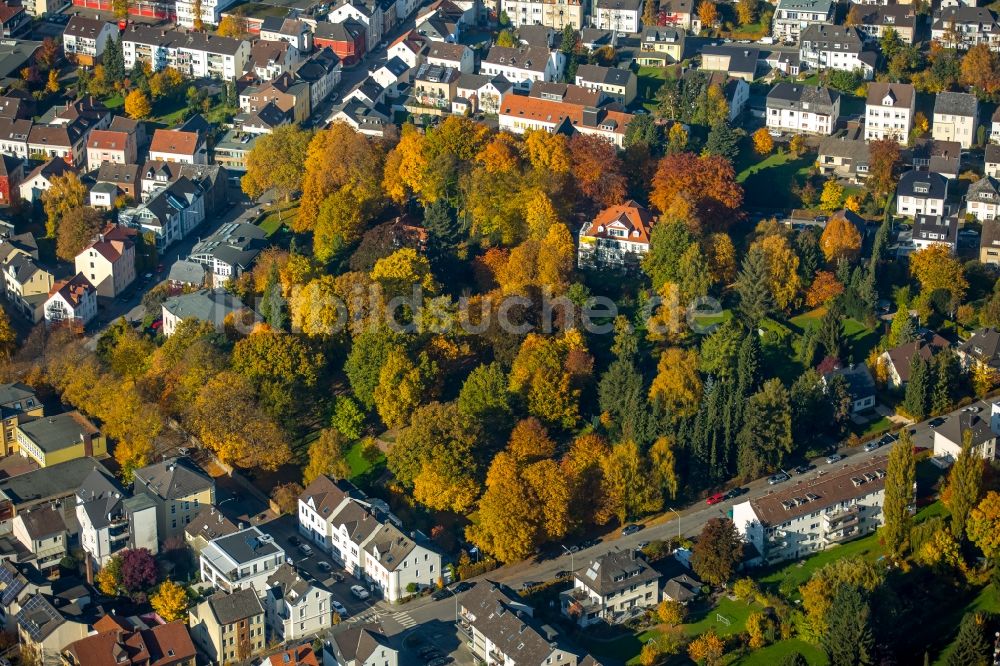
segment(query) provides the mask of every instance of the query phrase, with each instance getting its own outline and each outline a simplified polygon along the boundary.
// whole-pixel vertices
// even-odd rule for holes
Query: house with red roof
[[[137,160],[136,134],[127,131],[105,130],[95,130],[90,133],[87,143],[87,164],[89,169],[98,169],[103,163],[108,162],[119,164],[134,164]]]
[[[44,318],[47,324],[64,323],[75,323],[85,326],[97,315],[97,300],[95,288],[81,272],[71,278],[56,282],[49,291],[49,296],[44,305]]]
[[[61,652],[63,662],[71,666],[194,666],[196,659],[196,650],[186,625],[182,620],[150,626],[144,624],[134,625],[131,620],[109,613],[100,618],[93,626],[96,633],[68,644]]]
[[[634,267],[649,250],[651,231],[656,219],[650,210],[631,200],[623,204],[610,207],[603,210],[591,221],[584,224],[579,233],[578,264],[582,267]]]
[[[135,265],[137,230],[130,227],[109,224],[75,257],[75,267],[78,273],[84,275],[95,288],[98,296],[112,298],[120,294],[134,282],[136,275]]]
[[[149,152],[149,159],[170,162],[193,164],[208,164],[208,151],[205,143],[197,132],[178,130],[157,129],[154,133]]]

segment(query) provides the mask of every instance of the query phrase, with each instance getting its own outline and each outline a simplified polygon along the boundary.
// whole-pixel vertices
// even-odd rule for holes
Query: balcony
[[[852,524],[856,525],[860,517],[860,506],[853,506],[847,509],[840,510],[830,514],[824,514],[823,518],[826,523],[828,530],[836,530]]]
[[[855,525],[835,531],[832,531],[827,533],[819,540],[827,545],[840,543],[860,536],[861,532],[859,528]]]

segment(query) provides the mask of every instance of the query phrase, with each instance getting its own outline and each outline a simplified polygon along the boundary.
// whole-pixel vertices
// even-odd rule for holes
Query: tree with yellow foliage
[[[658,372],[649,389],[649,399],[651,403],[657,403],[664,407],[674,418],[685,418],[691,416],[696,412],[702,396],[703,384],[698,372],[698,355],[696,349],[684,349],[677,347],[670,347],[661,354],[658,364]]]
[[[762,156],[770,154],[774,148],[774,142],[767,127],[762,127],[753,133],[752,138],[755,151],[757,154]]]
[[[60,220],[71,211],[83,208],[87,201],[87,189],[75,172],[69,170],[63,175],[56,175],[51,178],[50,185],[43,193],[41,197],[46,218],[46,235],[50,238],[56,237]]]
[[[861,236],[856,226],[843,215],[834,215],[828,222],[820,238],[820,247],[827,261],[833,263],[838,261],[842,258],[850,258],[856,255],[861,247]]]
[[[374,393],[377,410],[384,423],[390,428],[398,428],[405,424],[412,411],[420,404],[428,387],[428,371],[424,371],[413,362],[402,348],[395,348],[389,354],[380,372],[379,381]]]
[[[173,622],[187,617],[188,599],[186,590],[181,586],[168,579],[161,583],[156,592],[150,599],[150,603],[154,611],[167,622]]]
[[[810,307],[815,307],[825,304],[829,302],[844,292],[844,285],[837,280],[835,274],[829,271],[818,271],[806,295],[806,304]]]
[[[834,178],[830,178],[824,184],[820,199],[820,208],[827,212],[834,212],[840,209],[842,206],[844,195],[844,187]]]
[[[801,155],[805,149],[805,141],[802,135],[797,134],[790,139],[789,148],[790,152],[796,156]]]
[[[758,650],[762,648],[766,645],[768,634],[773,632],[773,623],[765,613],[760,611],[752,611],[747,619],[746,627],[749,638],[748,647],[752,650]]]
[[[572,497],[570,504],[571,518],[575,525],[595,523],[600,509],[600,498],[603,473],[600,465],[610,452],[607,441],[600,435],[591,432],[576,437],[561,460],[561,467],[570,484]]]
[[[430,295],[437,291],[437,285],[431,272],[430,264],[426,257],[418,253],[412,248],[401,248],[387,257],[377,260],[370,274],[371,279],[381,284],[383,290],[388,297],[397,296],[407,296],[412,293],[413,288],[418,286]]]
[[[601,462],[602,482],[600,497],[601,507],[597,516],[599,522],[603,523],[615,517],[621,524],[661,509],[663,500],[660,489],[654,485],[649,462],[633,440],[626,440],[615,445]]]
[[[122,570],[121,557],[116,555],[109,560],[97,573],[95,579],[101,592],[109,596],[116,596],[120,593],[122,585]]]
[[[246,158],[246,172],[240,181],[243,192],[252,199],[256,199],[269,190],[274,189],[278,195],[288,200],[294,192],[301,190],[305,172],[308,150],[312,137],[312,132],[303,129],[297,124],[288,124],[275,128],[272,132],[258,137]]]
[[[311,337],[320,338],[328,338],[339,331],[345,323],[342,319],[342,314],[339,308],[340,301],[336,289],[336,279],[332,276],[326,275],[310,281],[307,285],[295,288],[289,301],[292,329]]]
[[[539,284],[542,288],[549,287],[555,295],[560,295],[566,292],[575,267],[576,251],[572,235],[566,226],[560,222],[550,225],[545,237],[539,245],[538,260],[538,278]]]
[[[991,490],[986,495],[970,513],[966,526],[966,532],[969,540],[977,546],[988,559],[995,562],[1000,556],[1000,493]]]
[[[152,114],[152,107],[148,97],[141,89],[135,88],[125,97],[124,107],[126,114],[130,117],[136,120],[145,120]]]
[[[303,471],[303,486],[307,486],[320,475],[327,475],[337,479],[348,479],[352,473],[345,454],[346,440],[340,432],[332,428],[326,428],[321,431],[319,437],[310,444],[308,451],[308,462]]]
[[[675,154],[683,152],[687,149],[689,138],[689,134],[682,123],[676,122],[671,125],[667,135],[667,146],[665,152],[668,154]]]
[[[233,15],[229,14],[222,17],[216,31],[219,36],[231,38],[236,38],[242,35],[244,31],[238,18]]]
[[[525,194],[525,204],[524,217],[529,239],[540,240],[545,238],[551,226],[561,221],[558,213],[549,196],[543,190],[535,188]]]
[[[937,290],[943,290],[951,293],[953,303],[956,307],[964,297],[968,285],[961,262],[953,256],[947,245],[941,244],[934,244],[910,255],[910,273],[920,284],[921,294],[928,296]]]
[[[650,460],[653,472],[659,484],[668,494],[671,500],[676,499],[680,485],[677,467],[676,441],[673,437],[664,435],[655,440],[649,451]]]
[[[732,239],[728,233],[714,233],[707,239],[705,253],[707,255],[713,283],[727,285],[735,281],[737,272],[736,251]]]
[[[703,662],[708,666],[716,666],[721,663],[725,652],[725,642],[719,637],[714,628],[710,629],[693,640],[688,647],[688,654],[691,659],[696,662]]]
[[[593,362],[588,352],[581,333],[578,329],[567,329],[560,337],[547,337],[532,333],[526,336],[512,365],[509,377],[509,387],[512,393],[520,394],[526,401],[528,413],[539,418],[543,423],[570,428],[579,420],[579,398],[583,381],[589,378]]]
[[[698,17],[704,27],[713,28],[718,20],[718,8],[712,0],[701,0],[697,9]]]
[[[801,288],[801,279],[798,272],[799,264],[798,256],[791,247],[787,238],[782,235],[769,235],[755,242],[762,249],[767,268],[768,284],[774,303],[780,310],[787,310],[793,303]]]
[[[752,24],[756,21],[758,6],[757,0],[739,0],[736,4],[737,17],[740,25],[745,26]]]
[[[847,197],[844,201],[844,208],[858,214],[861,210],[862,204],[862,199],[859,195],[853,194]]]
[[[675,626],[683,623],[687,614],[687,610],[685,606],[679,602],[671,599],[664,599],[657,607],[657,616],[660,622],[671,626]]]
[[[53,69],[49,71],[45,91],[52,94],[59,92],[60,88],[59,75],[57,69]]]
[[[545,130],[532,130],[525,133],[523,144],[532,168],[539,171],[557,174],[564,174],[569,173],[572,167],[572,161],[566,137],[562,134],[552,133]]]

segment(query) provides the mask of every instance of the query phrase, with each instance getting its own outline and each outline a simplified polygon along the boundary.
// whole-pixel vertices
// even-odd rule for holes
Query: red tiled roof
[[[105,616],[93,626],[99,632],[69,644],[65,649],[79,666],[123,666],[128,665],[157,666],[168,666],[195,658],[195,649],[186,626],[181,620],[138,631],[128,625],[127,621],[117,622]]]
[[[167,153],[185,155],[194,155],[197,150],[199,139],[199,135],[194,132],[189,132],[177,130],[173,130],[157,129],[154,134],[150,148],[150,152]]]
[[[58,292],[66,302],[75,308],[80,305],[84,296],[86,293],[95,291],[94,287],[81,272],[68,280],[63,280],[56,282],[50,290],[49,294],[50,298]]]
[[[562,122],[564,118],[568,118],[574,127],[585,126],[583,122],[585,107],[558,101],[515,95],[508,95],[503,98],[500,110],[500,114],[515,117],[524,118],[557,125]],[[623,112],[604,109],[598,109],[598,126],[611,122],[615,125],[613,130],[606,130],[618,134],[623,134],[633,115]]]
[[[128,139],[128,133],[119,131],[103,130],[93,130],[90,135],[87,146],[91,148],[107,150],[124,150]]]
[[[310,644],[305,644],[270,656],[267,662],[272,666],[319,666],[317,658]]]
[[[625,229],[628,237],[617,237],[631,242],[649,244],[651,229],[656,219],[650,211],[634,201],[630,200],[624,204],[610,207],[601,211],[583,232],[583,236],[599,238],[617,238],[608,232],[609,227],[614,226]]]
[[[0,23],[5,23],[19,14],[24,13],[25,9],[21,6],[0,5]]]

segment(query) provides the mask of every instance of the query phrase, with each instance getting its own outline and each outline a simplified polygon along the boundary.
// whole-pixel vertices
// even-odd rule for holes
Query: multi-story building
[[[50,290],[48,298],[43,305],[44,319],[48,324],[54,324],[67,323],[86,327],[97,315],[97,293],[95,288],[82,273],[78,273],[71,278],[55,282]]]
[[[44,305],[54,280],[52,274],[38,266],[34,258],[28,253],[16,252],[6,257],[3,268],[5,291],[8,302],[23,316],[33,323],[39,323],[44,318]]]
[[[330,628],[332,624],[332,596],[330,591],[315,585],[301,576],[294,567],[288,564],[282,564],[266,579],[265,614],[270,634],[270,640],[283,642],[303,639]]]
[[[313,40],[310,26],[306,21],[294,18],[286,17],[269,16],[264,18],[260,31],[260,39],[267,41],[285,41],[292,45],[298,52],[304,54],[310,52],[313,47]]]
[[[254,525],[236,533],[218,538],[208,543],[200,554],[200,575],[202,580],[221,590],[232,592],[242,589],[252,589],[263,599],[268,587],[267,581],[272,575],[285,561],[285,552],[272,538]]]
[[[983,223],[980,241],[980,262],[984,264],[1000,265],[1000,221],[994,220]]]
[[[897,214],[902,216],[913,217],[919,214],[938,216],[948,215],[948,208],[946,203],[948,192],[949,179],[939,174],[930,172],[908,171],[901,176],[897,188]]]
[[[572,588],[559,594],[563,614],[582,627],[603,621],[615,624],[621,623],[657,605],[660,599],[659,581],[662,575],[654,569],[633,549],[622,551],[613,551],[593,559],[586,568],[574,572]]]
[[[775,85],[767,95],[766,108],[766,126],[771,130],[796,134],[816,134],[828,136],[835,131],[840,113],[840,94],[828,88],[783,82]]]
[[[435,107],[441,109],[449,109],[457,94],[457,85],[461,75],[458,69],[425,63],[420,65],[413,78],[412,95],[416,104],[415,108],[426,107]]]
[[[990,413],[988,417],[972,411],[962,411],[949,417],[946,422],[934,430],[933,454],[935,458],[954,460],[958,458],[967,439],[972,448],[979,456],[988,461],[996,460],[997,456],[998,433],[1000,433],[1000,404],[995,402],[990,404]]]
[[[639,53],[635,55],[636,62],[641,66],[659,66],[679,62],[684,58],[685,33],[683,29],[655,26],[644,26],[642,34]]]
[[[111,664],[118,666],[196,666],[196,650],[186,624],[180,620],[164,624],[136,625],[120,615],[109,614],[101,617],[93,626],[95,633],[66,646],[61,653],[64,666],[101,666]]]
[[[397,666],[399,662],[399,654],[377,624],[368,626],[355,626],[332,635],[323,657],[323,663],[327,666]],[[279,664],[271,666],[282,666]]]
[[[967,207],[967,213],[974,216],[981,222],[996,219],[1000,216],[1000,180],[988,175],[970,185],[966,195]]]
[[[931,34],[932,39],[947,48],[967,49],[978,44],[985,44],[995,50],[1000,48],[1000,24],[998,24],[996,14],[986,7],[981,7],[960,5],[943,8],[936,12],[933,20]]]
[[[223,12],[233,5],[237,0],[175,0],[176,24],[187,29],[193,28],[197,11],[200,5],[201,20],[205,26],[216,26],[220,23]]]
[[[116,297],[134,282],[136,275],[136,242],[137,230],[109,223],[75,258],[75,267],[78,273],[83,273],[96,289],[97,296],[111,298]]]
[[[913,120],[915,104],[915,93],[912,84],[873,82],[869,84],[866,102],[865,125],[865,141],[870,141],[888,138],[894,139],[902,145],[906,145]]]
[[[857,463],[840,464],[824,475],[804,479],[793,486],[775,491],[761,497],[737,504],[733,508],[733,520],[737,529],[746,541],[754,546],[767,564],[804,556],[874,532],[881,525],[887,458],[882,455]]]
[[[911,244],[914,251],[924,250],[933,245],[942,245],[948,248],[952,254],[956,253],[959,224],[957,216],[925,215],[921,214],[914,217],[912,229]]]
[[[1000,367],[1000,332],[996,328],[988,327],[977,330],[964,342],[958,345],[956,352],[963,368],[967,371],[977,367],[997,371]],[[990,226],[993,224],[988,222],[984,227]]]
[[[68,57],[83,65],[94,65],[102,55],[108,39],[114,38],[117,34],[117,27],[111,22],[88,18],[78,15],[73,15],[66,25],[63,35],[63,49]]]
[[[133,490],[135,494],[142,493],[152,497],[157,507],[157,527],[161,540],[166,540],[183,533],[185,528],[204,506],[215,504],[215,484],[212,478],[184,458],[174,458],[157,462],[133,472]]]
[[[0,417],[3,423],[3,443],[0,451],[5,456],[17,452],[16,429],[21,422],[44,415],[44,406],[31,387],[21,383],[0,384]]]
[[[656,219],[649,210],[634,201],[630,201],[623,204],[604,209],[589,223],[582,226],[579,233],[578,265],[582,267],[636,267],[643,256],[648,253],[652,227]]]
[[[345,66],[351,66],[360,60],[367,51],[367,28],[364,23],[349,18],[339,23],[332,23],[328,21],[319,21],[314,28],[313,35],[314,43],[317,48],[330,48],[341,60]]]
[[[499,128],[517,134],[522,134],[529,130],[542,129],[552,132],[562,128],[570,133],[574,132],[602,137],[621,149],[624,144],[624,138],[627,127],[633,116],[628,113],[607,108],[598,108],[574,104],[568,102],[510,94],[504,96],[499,109]]]
[[[773,17],[772,34],[777,39],[792,41],[797,41],[803,29],[812,24],[833,24],[836,3],[831,0],[779,0]]]
[[[638,33],[641,29],[641,20],[643,0],[595,0],[595,13],[592,19],[593,27],[601,29],[610,30],[620,33]]]
[[[163,251],[175,242],[184,238],[196,227],[204,221],[206,213],[204,191],[199,185],[182,176],[155,192],[146,202],[136,206],[122,209],[119,214],[119,222],[127,226],[145,231],[152,231],[155,237],[158,251]]]
[[[637,92],[637,77],[631,70],[612,67],[605,67],[597,65],[580,65],[577,70],[575,84],[582,87],[599,90],[605,93],[611,98],[626,106],[631,104],[635,99]]]
[[[340,24],[346,21],[351,20],[364,26],[365,30],[365,50],[371,52],[383,38],[383,10],[381,4],[374,0],[339,0],[328,15],[328,21],[334,24]]]
[[[120,37],[126,68],[130,70],[137,61],[148,62],[155,72],[168,66],[173,67],[188,76],[196,78],[217,78],[227,80],[234,80],[242,75],[250,55],[250,43],[244,40],[234,39],[196,32],[185,33],[136,24],[132,24]]]
[[[509,47],[493,46],[481,62],[480,73],[489,76],[503,75],[519,90],[529,91],[534,82],[544,81],[548,82],[559,80],[565,65],[565,57],[560,51],[553,51],[540,47]]]
[[[800,61],[819,71],[833,70],[838,71],[859,72],[865,80],[872,80],[878,58],[878,51],[866,49],[865,41],[857,28],[819,23],[807,25],[802,31],[799,39],[800,45]]]
[[[274,103],[281,111],[291,114],[294,122],[304,122],[309,116],[311,112],[310,103],[310,88],[308,83],[296,80],[290,73],[284,73],[274,80],[262,85],[248,87],[241,93],[239,101],[241,110],[248,113],[258,111],[269,103]]]
[[[205,140],[196,132],[177,130],[158,129],[154,132],[148,155],[150,160],[188,164],[208,164],[208,151]]]
[[[251,268],[257,256],[267,245],[267,236],[257,225],[234,222],[225,223],[215,234],[195,244],[187,260],[204,265],[211,280],[210,286],[221,287],[228,281],[238,279],[243,273]]]
[[[580,0],[502,0],[502,8],[506,13],[515,28],[523,26],[542,25],[561,31],[568,25],[579,31],[585,26],[585,3]]]
[[[958,142],[962,149],[970,149],[976,141],[976,131],[978,120],[978,99],[973,95],[968,93],[940,92],[935,97],[933,114],[932,135],[935,140]]]
[[[303,62],[294,70],[294,75],[297,81],[305,82],[309,85],[310,97],[309,109],[315,109],[327,99],[340,83],[342,71],[342,62],[330,48],[319,49]]]
[[[891,29],[905,44],[913,45],[916,31],[916,15],[912,4],[895,4],[883,5],[861,4],[852,4],[850,11],[857,9],[859,22],[855,26],[864,36],[867,40],[878,41],[885,32]]]
[[[164,336],[169,337],[174,334],[181,322],[191,320],[203,321],[211,324],[221,331],[230,315],[236,316],[249,310],[237,296],[219,288],[215,289],[201,289],[197,291],[167,298],[161,306],[163,324],[162,328]],[[248,315],[254,317],[251,310]]]
[[[577,666],[578,656],[560,647],[551,629],[540,625],[533,619],[533,609],[522,601],[518,594],[509,588],[487,580],[478,582],[461,598],[458,619],[459,630],[469,638],[468,645],[476,659],[487,664],[516,664],[520,666],[550,666],[554,665]]]
[[[454,68],[464,75],[473,73],[475,66],[475,56],[471,49],[466,45],[443,42],[435,42],[427,46],[425,58],[426,64]]]
[[[135,164],[137,159],[136,134],[123,131],[101,130],[94,130],[90,134],[86,144],[86,160],[90,169],[98,169],[103,163],[108,162],[119,164]]]
[[[212,663],[221,664],[244,662],[263,651],[266,645],[265,611],[256,593],[250,589],[241,589],[231,593],[217,592],[189,611],[189,624],[192,637],[196,645],[202,650]]]
[[[666,26],[676,28],[682,31],[690,31],[693,35],[701,32],[701,23],[698,13],[697,2],[693,0],[665,0],[659,3],[658,8],[665,21]]]
[[[208,543],[218,538],[232,534],[239,531],[239,527],[225,516],[218,508],[212,505],[205,505],[202,509],[185,528],[185,540],[189,547],[198,555]]]
[[[68,554],[68,530],[61,511],[56,505],[47,505],[19,514],[14,518],[12,534],[31,554],[33,562],[37,569],[46,576],[57,576],[60,562]]]
[[[158,552],[158,538],[155,506],[147,496],[141,495],[131,499],[125,489],[103,468],[95,468],[76,492],[76,515],[80,528],[80,545],[98,567],[102,567],[120,551],[126,548],[145,548],[154,554]]]
[[[754,81],[760,60],[760,53],[759,49],[741,45],[707,45],[701,50],[702,59],[701,70],[708,72],[721,72],[731,77],[743,79],[749,84]]]
[[[76,491],[93,469],[101,465],[95,458],[79,458],[48,467],[16,475],[0,481],[0,534],[11,533],[13,520],[17,515],[40,506],[57,503],[64,507],[64,519],[71,523],[75,508],[72,499]]]
[[[78,458],[107,455],[106,438],[97,427],[79,412],[74,411],[28,420],[18,425],[15,434],[21,456],[33,458],[41,468]]]

